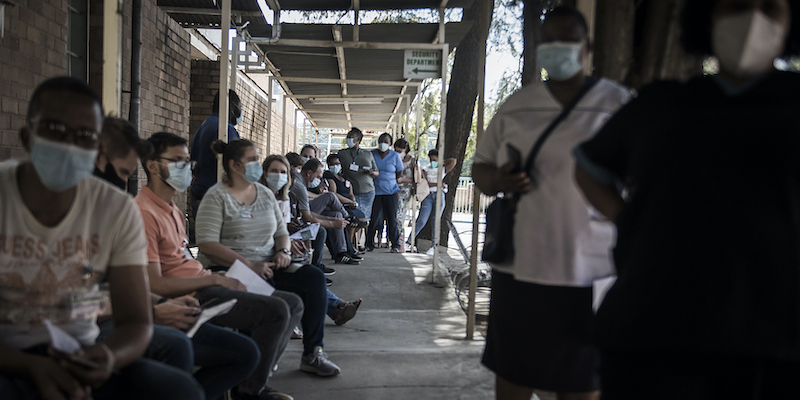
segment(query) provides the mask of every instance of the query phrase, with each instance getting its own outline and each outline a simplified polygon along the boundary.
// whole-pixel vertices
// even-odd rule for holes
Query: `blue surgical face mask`
[[[347,138],[346,140],[346,144],[348,148],[351,148],[355,146],[355,140],[352,138]]]
[[[378,147],[381,152],[387,152],[390,146],[388,143],[380,143]]]
[[[277,192],[283,188],[288,182],[288,175],[284,173],[271,172],[267,174],[266,182],[268,187],[272,190]]]
[[[579,59],[583,44],[582,42],[566,42],[556,41],[539,45],[537,49],[537,61],[540,67],[546,70],[550,79],[559,80],[566,80],[574,76],[581,71],[582,67]]]
[[[94,163],[98,153],[97,149],[91,150],[68,144],[43,138],[32,133],[31,138],[32,145],[30,159],[36,171],[45,187],[54,192],[60,192],[73,187],[92,173],[94,169]]]
[[[240,114],[236,119],[235,125],[238,125],[242,123],[243,119],[243,114]]]
[[[342,168],[343,167],[339,164],[335,165],[330,166],[329,170],[333,173],[335,174],[339,174],[341,172]]]
[[[303,163],[307,163],[310,159],[310,158],[305,156],[301,156],[301,157],[303,161]]]
[[[321,181],[319,178],[313,178],[315,179],[311,182],[307,184],[308,188],[313,189],[317,188],[320,185]]]
[[[245,166],[245,172],[244,177],[248,182],[253,183],[257,182],[261,177],[263,173],[263,170],[260,164],[256,161],[252,161],[244,164]]]
[[[191,169],[188,165],[183,168],[178,167],[173,161],[167,164],[170,175],[167,179],[164,179],[165,182],[179,192],[183,192],[191,185],[192,179]]]
[[[431,161],[430,164],[432,168],[438,168],[438,161]]]

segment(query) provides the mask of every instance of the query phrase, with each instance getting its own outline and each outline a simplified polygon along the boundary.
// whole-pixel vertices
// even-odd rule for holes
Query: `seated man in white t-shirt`
[[[26,126],[20,129],[20,139],[30,156],[30,161],[8,162],[0,166],[0,323],[0,399],[46,398],[97,399],[203,399],[202,389],[188,373],[151,360],[139,359],[152,337],[152,320],[146,275],[146,242],[138,209],[129,196],[91,176],[98,146],[103,114],[99,97],[84,82],[68,77],[46,80],[35,90],[29,105]],[[99,332],[96,320],[101,305],[99,284],[108,282],[115,328],[104,343],[95,342]],[[51,340],[46,325],[48,321],[74,338],[67,347]]]

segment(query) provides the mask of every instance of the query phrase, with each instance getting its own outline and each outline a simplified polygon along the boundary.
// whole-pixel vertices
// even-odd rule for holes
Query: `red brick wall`
[[[5,8],[5,28],[4,37],[0,42],[0,161],[14,157],[22,157],[25,153],[19,141],[18,131],[24,125],[28,101],[36,86],[49,77],[67,74],[66,38],[67,2],[60,0],[15,0],[16,6]]]
[[[143,0],[142,30],[141,107],[140,135],[146,138],[158,131],[165,131],[189,138],[189,102],[188,98],[191,48],[189,34],[157,6],[155,0]],[[90,82],[97,91],[102,89],[102,0],[92,1],[90,25]],[[129,114],[131,78],[131,29],[132,7],[131,2],[124,2],[123,13],[122,68],[122,87],[123,93],[121,111],[122,117],[127,118]]]

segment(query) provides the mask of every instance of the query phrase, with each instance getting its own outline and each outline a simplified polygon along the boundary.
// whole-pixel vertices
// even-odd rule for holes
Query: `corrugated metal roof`
[[[259,45],[273,65],[278,69],[281,76],[288,77],[340,79],[335,49],[331,48],[297,47],[277,45]],[[404,50],[357,49],[344,48],[346,79],[361,80],[404,82],[403,73]],[[383,43],[431,43],[438,31],[438,24],[372,24],[360,26],[360,41]],[[389,119],[388,115],[376,116],[362,113],[393,113],[402,87],[394,86],[374,86],[347,84],[348,94],[380,97],[386,95],[396,95],[378,104],[350,104],[351,120],[360,121],[382,120],[385,128]],[[304,110],[340,111],[340,114],[308,112],[309,117],[320,127],[349,129],[343,105],[319,105],[306,98],[301,98],[297,101]],[[333,41],[333,25],[313,24],[282,24],[281,38]],[[328,84],[297,82],[285,82],[293,95],[342,95],[341,84]],[[467,22],[446,24],[446,40],[450,43],[458,43],[465,35],[471,24]],[[352,40],[353,26],[345,25],[341,27],[344,42]],[[417,86],[406,86],[405,93],[413,99],[417,92]],[[261,31],[260,37],[270,37],[271,31]],[[403,112],[406,106],[405,100],[398,111]],[[392,122],[399,121],[396,115]],[[353,126],[364,126],[360,122]]]
[[[335,48],[260,44],[261,48],[280,76],[296,78],[315,78],[340,79],[339,65]],[[348,95],[387,97],[378,104],[349,104],[350,118],[353,126],[376,129],[399,121],[399,117],[388,115],[394,112],[400,95],[410,95],[411,100],[417,93],[417,86],[386,86],[362,85],[350,83],[346,85]],[[343,48],[346,78],[350,80],[404,82],[403,73],[404,51],[355,48]],[[429,44],[437,37],[438,24],[375,24],[359,25],[359,42]],[[167,11],[170,16],[185,27],[219,27],[220,16],[213,0],[158,0],[158,5]],[[317,127],[349,129],[344,105],[318,104],[307,98],[299,98],[295,101],[304,109]],[[263,17],[255,0],[232,0],[232,14],[240,14],[242,22],[250,21],[247,30],[253,38],[272,37],[272,28]],[[300,39],[332,42],[334,25],[320,24],[281,24],[281,39]],[[341,96],[343,92],[341,83],[314,83],[285,81],[291,95],[302,96]],[[279,0],[282,10],[346,10],[351,8],[352,0]],[[360,10],[438,8],[442,1],[408,0],[360,0]],[[446,24],[445,41],[452,49],[460,42],[472,25],[472,20]],[[339,25],[344,42],[352,41],[354,27],[350,25]],[[448,8],[469,6],[473,0],[451,0],[446,3]],[[404,100],[398,111],[402,113],[407,108]]]

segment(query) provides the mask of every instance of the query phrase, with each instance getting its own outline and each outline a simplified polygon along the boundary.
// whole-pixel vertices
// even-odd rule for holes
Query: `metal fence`
[[[472,214],[474,183],[470,177],[460,177],[459,182],[455,196],[454,205],[454,213],[459,213]],[[479,214],[481,215],[485,214],[485,210],[494,199],[494,197],[481,194],[480,197],[480,203]]]

